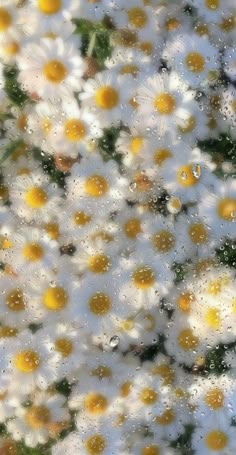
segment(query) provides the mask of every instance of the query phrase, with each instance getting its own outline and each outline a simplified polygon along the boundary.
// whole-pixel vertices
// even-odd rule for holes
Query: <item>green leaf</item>
[[[17,80],[18,70],[14,67],[7,67],[4,71],[5,81],[5,90],[9,98],[12,102],[18,106],[22,106],[26,101],[28,98],[26,94],[22,91],[19,84]]]
[[[23,140],[19,139],[19,140],[12,142],[4,151],[2,156],[0,156],[0,164],[1,164],[9,157],[13,154],[16,149],[24,143]]]
[[[120,132],[120,127],[118,128],[112,127],[110,128],[106,128],[105,127],[103,136],[99,139],[98,146],[104,159],[113,159],[119,163],[121,162],[121,154],[117,153],[115,145]]]
[[[216,254],[219,260],[221,265],[227,265],[233,268],[236,268],[236,241],[232,241],[230,240],[226,242],[225,243],[225,244],[218,249],[216,250]]]

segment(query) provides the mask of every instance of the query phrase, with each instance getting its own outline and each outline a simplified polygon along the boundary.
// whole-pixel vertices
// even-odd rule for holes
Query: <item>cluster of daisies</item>
[[[0,0],[0,11],[0,276],[0,455],[37,454],[74,455],[234,455],[236,451],[236,285],[234,268],[219,259],[227,244],[235,248],[236,226],[236,188],[234,161],[229,153],[226,159],[220,159],[220,153],[206,151],[204,144],[226,138],[233,142],[236,138],[236,0]]]

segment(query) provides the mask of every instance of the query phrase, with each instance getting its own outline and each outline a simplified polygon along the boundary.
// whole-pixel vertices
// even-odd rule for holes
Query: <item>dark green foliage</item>
[[[12,102],[18,106],[22,106],[26,101],[28,98],[26,94],[22,91],[19,84],[17,80],[18,70],[14,67],[6,67],[4,71],[5,81],[5,90],[9,98]]]
[[[218,249],[217,248],[216,253],[221,265],[227,265],[233,268],[236,268],[236,241],[227,241],[225,244]]]
[[[91,50],[90,55],[96,59],[101,69],[105,68],[104,67],[104,61],[111,55],[110,34],[111,28],[109,23],[105,23],[105,21],[101,23],[93,23],[84,19],[75,19],[74,22],[76,26],[76,31],[81,37],[82,42],[81,51],[83,56],[87,57],[90,45],[92,39],[93,41],[93,45]]]
[[[178,449],[180,454],[183,455],[191,455],[193,454],[193,450],[191,448],[191,437],[194,430],[194,426],[190,424],[185,426],[185,433],[179,436],[179,438],[171,443],[171,447]]]
[[[104,129],[104,133],[102,137],[99,140],[98,146],[104,159],[113,159],[119,163],[121,162],[121,154],[117,153],[115,145],[120,132],[120,126],[119,128],[111,127],[112,128],[108,128]]]
[[[1,150],[0,161],[0,165],[9,157],[10,157],[19,146],[23,145],[23,142],[20,138],[19,140],[11,142],[9,146],[4,149],[6,150]]]

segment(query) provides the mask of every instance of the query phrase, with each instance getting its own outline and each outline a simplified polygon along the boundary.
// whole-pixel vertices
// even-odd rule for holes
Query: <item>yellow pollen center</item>
[[[157,392],[150,388],[146,387],[144,388],[143,388],[141,392],[139,397],[143,404],[147,405],[151,405],[155,403],[158,399],[158,396]]]
[[[136,77],[139,71],[139,67],[135,65],[129,64],[122,66],[122,68],[120,70],[120,74],[122,75],[129,74],[133,76],[134,77]]]
[[[23,114],[23,115],[20,116],[17,120],[17,128],[22,131],[24,131],[26,129],[27,125],[27,116]]]
[[[213,410],[217,410],[223,407],[224,405],[224,394],[220,388],[216,387],[211,389],[206,393],[205,398],[205,403]]]
[[[16,327],[6,326],[1,326],[0,329],[0,336],[1,338],[5,338],[16,337],[18,333],[18,329],[14,328]]]
[[[13,41],[5,45],[4,50],[5,54],[11,56],[15,55],[19,52],[20,48],[19,42],[18,44],[16,41]]]
[[[108,192],[109,188],[108,182],[107,181],[104,177],[100,175],[95,174],[88,177],[85,182],[85,191],[89,196],[98,198],[103,196]]]
[[[157,232],[152,236],[152,243],[155,249],[160,253],[166,253],[170,251],[174,248],[175,244],[175,236],[170,232],[166,230],[161,230]]]
[[[67,338],[58,338],[55,342],[55,348],[62,356],[66,358],[67,357],[73,352],[73,345],[71,341]]]
[[[152,446],[148,446],[141,449],[141,454],[139,455],[159,455],[160,452],[158,446],[156,445],[150,445]]]
[[[207,292],[211,295],[216,295],[220,293],[224,288],[226,286],[230,283],[230,281],[229,277],[225,276],[226,277],[221,277],[215,280],[210,281],[209,286],[208,284]]]
[[[95,434],[87,439],[85,443],[85,447],[88,454],[91,455],[102,455],[107,445],[106,440],[101,434]]]
[[[89,306],[90,311],[97,316],[102,316],[106,314],[110,311],[111,307],[111,303],[110,299],[108,295],[102,292],[96,292],[89,300],[88,304]]]
[[[175,415],[172,409],[168,409],[162,413],[164,414],[160,414],[162,415],[156,417],[156,423],[158,423],[160,425],[168,425],[172,423],[175,419]]]
[[[61,83],[66,77],[67,75],[67,70],[63,63],[57,60],[50,60],[44,65],[43,69],[43,73],[47,80],[52,83],[57,84]]]
[[[25,259],[30,262],[35,262],[43,258],[44,253],[43,249],[41,245],[36,243],[28,243],[23,247],[23,251],[22,252]]]
[[[116,89],[110,86],[104,86],[99,88],[98,88],[95,95],[95,101],[98,107],[105,110],[110,110],[114,108],[118,105],[119,101],[119,94]]]
[[[200,53],[196,52],[191,52],[186,55],[185,60],[186,65],[190,71],[196,73],[200,73],[204,70],[205,64],[205,60],[203,56]]]
[[[152,372],[154,374],[159,376],[163,379],[164,385],[168,385],[172,384],[175,378],[175,373],[173,369],[170,365],[164,364],[160,364],[162,365],[157,365],[153,367]]]
[[[186,292],[180,294],[177,300],[177,304],[179,309],[184,312],[189,312],[191,308],[191,305],[192,303],[195,299],[194,295],[190,292]]]
[[[76,141],[83,139],[86,134],[86,128],[85,124],[81,121],[76,119],[71,119],[67,121],[66,121],[64,129],[65,135],[68,140],[73,142]]]
[[[45,135],[47,135],[50,131],[52,127],[52,123],[49,121],[50,120],[46,118],[42,120],[42,129]]]
[[[1,440],[0,451],[1,455],[17,455],[18,451],[18,450],[14,442],[10,440],[3,440],[2,442]]]
[[[164,163],[166,159],[171,158],[173,156],[170,150],[166,149],[159,149],[154,152],[154,163],[159,166],[160,166]]]
[[[142,232],[140,219],[135,218],[131,218],[125,223],[123,228],[125,233],[127,237],[131,239],[135,239],[136,238],[138,234]]]
[[[131,381],[127,381],[123,383],[120,388],[120,394],[122,398],[124,398],[128,396],[130,394],[132,386],[132,382]]]
[[[208,449],[217,452],[224,449],[227,445],[228,443],[228,439],[227,435],[223,432],[218,430],[214,430],[212,431],[207,433],[205,439],[205,443]]]
[[[38,9],[39,9],[41,13],[49,15],[55,14],[60,11],[62,5],[61,4],[61,0],[38,0]]]
[[[194,335],[191,329],[183,329],[179,334],[177,340],[179,345],[184,351],[188,351],[193,350],[197,348],[199,342],[198,338]]]
[[[10,26],[12,22],[12,18],[10,14],[6,8],[0,7],[0,32],[5,32]]]
[[[195,27],[195,30],[197,34],[201,36],[208,35],[208,26],[206,24],[202,23],[199,22]]]
[[[138,7],[134,7],[128,10],[128,20],[130,24],[131,25],[136,28],[143,28],[147,24],[148,18],[146,12],[142,9]]]
[[[223,32],[228,33],[230,33],[236,26],[236,16],[235,16],[232,15],[227,18],[223,19],[221,23],[220,24],[220,28]]]
[[[165,26],[168,31],[172,31],[175,30],[180,27],[181,23],[180,21],[175,18],[170,18],[166,21]]]
[[[135,324],[134,325],[134,321],[131,319],[126,319],[120,324],[120,328],[123,330],[128,332],[129,331],[133,329]]]
[[[141,42],[138,47],[140,50],[141,51],[146,55],[150,56],[152,54],[153,50],[153,44],[151,42],[145,41],[146,42]]]
[[[42,405],[43,406],[32,406],[26,411],[25,418],[26,421],[29,426],[36,430],[39,429],[43,428],[49,423],[51,418],[50,411],[47,407]]]
[[[74,223],[78,226],[83,226],[90,222],[92,218],[89,214],[88,216],[84,211],[78,211],[73,214],[73,219]]]
[[[208,238],[208,233],[206,227],[201,223],[193,223],[195,224],[191,224],[188,229],[188,233],[192,242],[195,244],[202,244],[207,242]]]
[[[181,132],[179,133],[186,134],[192,132],[196,126],[196,120],[194,116],[192,115],[190,115],[184,122],[184,124],[180,125],[178,125],[178,130]]]
[[[112,376],[112,370],[110,368],[103,365],[100,365],[94,369],[91,370],[91,374],[92,376],[96,376],[100,379],[107,378],[111,378]]]
[[[220,328],[221,324],[221,322],[220,313],[218,309],[213,307],[211,307],[206,311],[205,316],[205,321],[210,328],[214,330],[218,330]]]
[[[224,198],[219,201],[217,208],[218,216],[222,219],[226,221],[231,221],[236,220],[236,199],[230,198]]]
[[[96,254],[98,255],[94,255],[89,258],[88,265],[89,270],[94,273],[101,274],[105,273],[110,269],[111,265],[111,263],[106,255],[102,254]]]
[[[99,414],[103,413],[107,410],[108,406],[108,402],[105,396],[99,393],[89,393],[85,398],[84,404],[86,411],[92,414]]]
[[[16,367],[20,372],[25,373],[31,373],[37,370],[40,364],[39,359],[39,355],[34,351],[28,350],[24,350],[15,355],[14,359],[14,363]]]
[[[143,138],[140,136],[136,136],[138,137],[133,137],[130,142],[130,150],[133,155],[138,155],[140,152],[142,148],[143,144]]]
[[[186,187],[193,186],[197,184],[199,180],[198,178],[194,176],[191,164],[187,164],[180,167],[177,172],[177,177],[178,183],[184,187]]]
[[[31,208],[35,209],[39,209],[43,207],[47,202],[48,198],[46,191],[39,187],[33,187],[29,189],[28,189],[25,194],[25,201],[27,205]]]
[[[49,237],[53,240],[57,240],[58,239],[60,234],[59,230],[59,226],[58,223],[54,223],[52,222],[50,223],[46,223],[44,226],[45,229]]]
[[[18,289],[13,289],[6,297],[6,304],[11,311],[16,311],[14,312],[22,311],[25,309],[25,305],[24,298],[22,290]]]
[[[220,0],[205,0],[205,4],[208,9],[211,10],[215,10],[219,8],[220,4]]]
[[[154,106],[160,115],[170,115],[174,111],[176,106],[176,102],[174,97],[168,93],[164,93],[164,92],[156,96],[154,102]]]
[[[147,266],[142,266],[138,268],[133,272],[132,276],[132,280],[135,286],[139,289],[144,290],[148,289],[154,285],[155,281],[155,274],[151,267]]]
[[[43,304],[50,310],[55,311],[63,309],[67,304],[68,302],[68,296],[65,290],[61,287],[55,287],[53,288],[49,288],[44,291],[43,296]]]

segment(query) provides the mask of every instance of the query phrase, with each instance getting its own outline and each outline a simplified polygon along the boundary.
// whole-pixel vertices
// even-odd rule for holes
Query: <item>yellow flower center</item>
[[[139,136],[135,136],[137,137],[133,137],[130,142],[130,150],[133,155],[135,155],[139,154],[142,148],[144,140],[143,141],[143,137]]]
[[[229,277],[225,276],[226,277],[221,277],[215,280],[210,281],[209,286],[208,284],[207,292],[211,295],[216,295],[220,293],[224,288],[226,286],[230,283],[230,281]]]
[[[22,131],[24,131],[26,129],[27,125],[27,116],[23,114],[24,115],[22,115],[18,118],[16,124],[17,122],[17,128]]]
[[[195,224],[191,224],[188,229],[188,233],[192,242],[195,244],[201,244],[207,242],[208,238],[208,233],[206,227],[201,223],[193,223]]]
[[[170,251],[174,248],[176,242],[175,241],[175,236],[170,232],[166,230],[161,230],[157,232],[152,236],[152,243],[155,249],[160,253],[166,253]]]
[[[0,183],[0,200],[4,201],[4,202],[8,200],[9,198],[9,191],[7,186],[2,183]]]
[[[60,83],[66,78],[67,74],[67,70],[63,63],[57,60],[50,60],[44,65],[43,69],[43,73],[47,80],[52,83],[56,84]]]
[[[25,419],[28,425],[35,430],[40,429],[44,427],[49,423],[51,418],[50,411],[47,407],[42,405],[43,406],[32,406],[28,409],[26,410]]]
[[[211,409],[216,410],[217,410],[223,407],[224,405],[224,394],[220,388],[216,387],[211,389],[206,393],[205,398],[205,402]]]
[[[111,307],[111,303],[110,299],[108,295],[102,292],[96,292],[89,300],[88,304],[89,306],[90,311],[94,314],[98,316],[102,316],[106,314],[110,311]]]
[[[136,238],[138,234],[142,232],[140,219],[136,218],[131,218],[125,223],[123,228],[125,233],[127,237],[131,239],[135,239]]]
[[[78,211],[73,214],[73,219],[74,223],[78,226],[83,226],[90,222],[92,218],[89,214],[88,216],[84,211]]]
[[[39,357],[38,353],[34,351],[30,350],[24,350],[15,355],[14,359],[14,363],[16,367],[20,372],[25,373],[31,373],[37,370],[40,364]]]
[[[145,11],[142,9],[138,7],[134,7],[128,10],[128,20],[130,24],[131,25],[136,28],[143,28],[147,24],[148,18],[148,17]]]
[[[23,291],[18,288],[11,290],[6,297],[6,304],[11,311],[16,311],[14,312],[22,311],[25,309],[25,305]]]
[[[102,254],[96,254],[98,255],[94,255],[89,258],[88,265],[89,270],[94,273],[101,274],[105,273],[110,269],[111,265],[111,263],[106,255]]]
[[[196,126],[196,120],[194,116],[192,115],[185,120],[185,121],[183,125],[178,125],[178,130],[181,132],[179,133],[186,134],[192,132]]]
[[[168,93],[164,93],[164,92],[156,96],[154,102],[154,106],[158,113],[162,115],[169,115],[174,111],[176,106],[176,102],[174,97]]]
[[[231,221],[236,220],[236,199],[230,198],[223,198],[225,199],[221,199],[218,204],[217,209],[218,216],[222,219],[226,221]]]
[[[175,419],[175,415],[172,409],[168,409],[161,414],[161,415],[156,417],[156,423],[158,423],[160,425],[168,425],[172,423]]]
[[[132,382],[131,381],[127,381],[123,383],[120,388],[120,394],[122,398],[124,398],[128,396],[130,394],[132,386]]]
[[[27,205],[31,208],[35,209],[39,209],[43,207],[47,202],[48,198],[46,191],[39,187],[33,187],[29,189],[28,189],[25,194],[25,201]]]
[[[205,4],[207,8],[211,10],[215,10],[219,8],[220,6],[220,0],[205,0]]]
[[[78,141],[82,139],[83,139],[86,134],[86,128],[85,124],[81,121],[76,119],[71,119],[67,121],[66,121],[64,129],[65,135],[68,140],[73,142],[74,141]]]
[[[110,86],[104,86],[99,88],[98,88],[95,95],[95,101],[98,107],[105,110],[110,110],[114,108],[118,105],[119,101],[119,94],[117,90]]]
[[[6,440],[1,441],[0,450],[1,455],[17,455],[18,451],[18,450],[14,442],[8,439]]]
[[[169,385],[173,383],[175,378],[175,373],[173,368],[171,368],[171,366],[167,364],[160,364],[162,365],[157,365],[153,367],[152,372],[154,375],[158,375],[159,376],[163,379],[164,383],[164,385]]]
[[[102,455],[107,445],[106,440],[101,434],[95,434],[87,439],[85,443],[85,447],[89,455]]]
[[[179,345],[184,351],[188,351],[196,349],[198,345],[199,341],[199,339],[195,336],[190,328],[186,329],[185,329],[180,332],[177,339]]]
[[[31,262],[35,262],[43,258],[44,253],[43,249],[41,245],[36,243],[27,243],[23,248],[23,252],[22,250],[23,255],[26,260]]]
[[[228,436],[223,432],[218,430],[214,430],[207,433],[205,439],[205,443],[208,449],[213,451],[217,452],[224,449],[227,445],[228,443]]]
[[[38,0],[38,9],[39,9],[41,13],[49,15],[55,14],[60,11],[61,7],[62,7],[61,2],[61,0]]]
[[[236,16],[235,16],[232,15],[227,18],[223,19],[221,23],[220,24],[220,28],[223,32],[228,33],[230,33],[235,28],[236,24]]]
[[[88,177],[85,182],[85,191],[89,196],[98,198],[103,196],[108,192],[109,188],[108,182],[107,181],[104,177],[100,175],[95,174]]]
[[[12,18],[10,14],[6,8],[0,7],[0,32],[5,32],[10,26],[12,22]]]
[[[205,60],[203,56],[200,53],[196,52],[191,52],[186,55],[185,60],[186,65],[190,71],[196,73],[200,73],[204,70],[205,64]]]
[[[139,455],[159,455],[160,451],[159,452],[159,447],[156,445],[150,445],[152,446],[148,446],[141,449],[141,454]]]
[[[84,404],[86,411],[92,414],[99,414],[103,413],[107,410],[108,406],[108,402],[105,396],[99,393],[95,393],[91,392],[85,398]]]
[[[190,292],[186,292],[180,294],[177,300],[177,304],[179,309],[184,312],[189,312],[191,308],[191,305],[192,303],[195,299],[194,295]]]
[[[0,329],[0,336],[1,338],[5,338],[16,337],[18,333],[18,329],[17,329],[14,327],[9,326],[5,325],[7,326],[1,326]]]
[[[170,150],[166,149],[159,149],[154,152],[154,163],[159,166],[161,166],[165,161],[167,159],[173,156]]]
[[[45,135],[47,135],[50,131],[52,127],[52,124],[49,119],[45,118],[42,121],[42,125],[41,123],[42,129]]]
[[[200,22],[198,23],[197,23],[195,27],[195,31],[197,34],[201,36],[208,35],[209,31],[208,30],[208,26],[205,24]]]
[[[58,338],[55,342],[55,348],[62,356],[66,358],[67,357],[73,352],[73,345],[71,341],[67,338]]]
[[[121,329],[127,332],[133,329],[135,324],[134,325],[134,321],[131,319],[125,319],[125,320],[121,322],[120,326],[120,330]]]
[[[151,42],[146,41],[139,43],[139,44],[138,48],[146,55],[150,56],[152,54],[153,50],[153,43]]]
[[[170,18],[166,20],[165,26],[168,31],[172,31],[175,30],[180,27],[181,23],[178,19],[174,18]]]
[[[150,388],[146,387],[144,388],[143,388],[141,392],[139,397],[143,404],[147,405],[151,405],[155,403],[158,399],[158,395],[156,391]]]
[[[191,164],[187,164],[180,167],[177,172],[177,177],[178,183],[185,187],[193,186],[197,184],[199,179],[198,178],[194,176]]]
[[[4,51],[6,55],[12,56],[16,55],[19,51],[20,49],[20,45],[16,41],[12,41],[4,46]]]
[[[44,226],[45,229],[49,237],[53,240],[57,240],[58,239],[60,234],[59,230],[59,226],[58,223],[54,223],[52,222],[50,223],[46,223]]]
[[[205,316],[205,321],[210,328],[214,330],[218,330],[220,328],[221,324],[221,322],[220,313],[218,309],[214,307],[211,307],[206,311]]]
[[[100,379],[113,377],[112,376],[112,370],[110,368],[103,365],[100,365],[95,368],[91,370],[91,374],[92,376],[96,376]]]
[[[53,288],[49,288],[44,291],[43,296],[43,303],[49,310],[53,310],[55,311],[63,309],[68,303],[68,296],[65,290],[61,287],[55,287]]]
[[[129,74],[133,76],[134,77],[136,77],[139,71],[139,67],[136,65],[130,64],[129,64],[122,66],[122,68],[120,70],[120,74],[122,75]]]
[[[138,267],[133,273],[132,276],[132,280],[135,286],[139,289],[144,290],[148,289],[153,286],[154,282],[155,284],[155,278],[156,280],[155,274],[151,267],[147,266],[140,266],[142,267]]]

